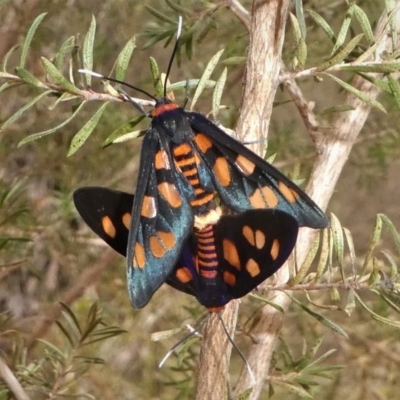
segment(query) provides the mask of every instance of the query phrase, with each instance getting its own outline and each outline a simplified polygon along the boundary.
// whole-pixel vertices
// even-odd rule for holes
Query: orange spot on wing
[[[295,190],[290,188],[282,182],[278,182],[278,187],[281,192],[281,193],[289,203],[295,203],[299,197],[299,195]]]
[[[241,266],[239,256],[236,247],[234,243],[227,239],[223,239],[223,255],[225,260],[229,262],[232,266],[239,270],[240,270]]]
[[[101,221],[102,227],[104,231],[107,235],[108,236],[112,238],[115,238],[116,234],[116,229],[112,221],[109,216],[104,216]]]
[[[273,208],[277,206],[279,202],[278,198],[277,197],[271,188],[267,186],[265,186],[260,189],[261,188],[257,188],[254,192],[249,198],[249,200],[251,204],[254,208]]]
[[[156,216],[157,212],[154,198],[149,196],[144,196],[141,211],[141,215],[144,217],[149,218],[153,218]]]
[[[209,193],[208,195],[199,199],[197,199],[190,201],[191,206],[194,207],[201,206],[208,203],[209,202],[214,199],[215,196],[214,193]]]
[[[167,151],[161,150],[156,153],[154,161],[155,168],[159,170],[162,169],[171,169],[170,161],[166,152]]]
[[[124,226],[125,226],[127,230],[130,230],[131,222],[131,214],[129,213],[125,213],[122,217],[122,221]]]
[[[213,146],[212,142],[206,135],[202,133],[199,133],[195,135],[194,140],[196,143],[198,147],[203,154],[207,152],[207,150]]]
[[[179,108],[179,106],[175,103],[168,103],[166,104],[162,104],[156,107],[151,113],[152,117],[156,117],[160,115],[165,112]]]
[[[213,168],[213,170],[217,179],[220,183],[221,185],[225,187],[229,185],[231,181],[229,167],[227,159],[221,156],[216,159]]]
[[[146,258],[143,246],[138,242],[136,242],[134,250],[133,267],[142,269],[145,267],[146,259]]]
[[[191,271],[186,267],[182,267],[178,269],[175,274],[177,279],[181,282],[183,283],[187,283],[191,281],[193,278]]]
[[[256,167],[254,163],[247,158],[241,155],[238,155],[235,162],[236,164],[242,172],[246,175],[251,175],[254,171],[255,167]]]
[[[254,259],[250,258],[247,262],[246,265],[246,269],[250,276],[254,278],[255,277],[260,274],[260,269],[259,265]]]
[[[274,239],[274,240],[271,247],[270,253],[273,260],[276,260],[278,258],[280,249],[280,244],[278,240],[276,239]]]
[[[163,257],[165,253],[165,249],[163,245],[157,236],[151,236],[149,242],[149,247],[154,257],[159,258]]]
[[[235,286],[236,282],[236,278],[235,275],[227,271],[224,271],[223,275],[223,279],[225,283],[232,287]]]
[[[249,243],[253,246],[255,246],[255,239],[253,230],[249,227],[250,226],[245,225],[242,230],[242,233],[243,235]]]
[[[161,182],[163,183],[158,184],[158,189],[161,194],[170,205],[175,208],[179,208],[182,204],[181,196],[180,195],[174,184],[166,182]]]
[[[160,238],[162,241],[166,249],[169,250],[173,248],[176,242],[174,234],[172,232],[168,232],[158,231],[157,233]]]
[[[256,230],[255,234],[255,238],[256,246],[258,249],[262,249],[264,247],[266,240],[265,234],[261,231],[260,230]]]

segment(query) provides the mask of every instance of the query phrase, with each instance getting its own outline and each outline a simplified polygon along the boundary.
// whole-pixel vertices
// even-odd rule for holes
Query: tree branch
[[[260,143],[259,138],[267,134],[269,122],[272,111],[274,96],[279,83],[280,58],[290,0],[255,0],[253,4],[251,22],[250,39],[244,91],[242,99],[242,108],[236,130],[239,139],[246,142],[258,141],[252,148],[261,155],[264,149],[264,143]],[[218,323],[216,316],[211,316],[205,328],[205,334],[200,358],[198,390],[196,399],[227,399],[228,364],[222,361],[230,354],[230,346],[227,342],[225,332],[221,329],[217,329]],[[222,315],[229,332],[234,332],[237,317],[238,301],[232,301],[226,307]],[[282,292],[277,294],[285,296]]]
[[[317,151],[317,156],[307,190],[310,195],[322,208],[326,208],[347,158],[370,111],[370,106],[348,92],[345,103],[352,106],[354,110],[339,115],[333,125],[332,129],[321,141]],[[256,377],[256,384],[249,399],[258,399],[269,371],[270,362],[282,325],[284,315],[268,305],[263,308],[260,319],[251,333],[254,340],[248,355],[248,360]],[[307,228],[303,228],[299,236],[297,247],[298,263],[301,264],[307,253],[313,237],[312,231]],[[387,19],[385,11],[379,22],[374,36],[380,39],[377,48],[376,54],[380,54],[392,44],[390,38],[383,32]],[[371,98],[376,98],[380,90],[360,77],[356,77],[351,84],[362,92],[367,92]],[[235,392],[236,396],[249,386],[250,382],[244,369],[241,374]],[[290,300],[282,293],[278,293],[273,301],[286,311],[290,304]],[[283,266],[277,275],[278,285],[284,284],[288,276],[288,269]]]

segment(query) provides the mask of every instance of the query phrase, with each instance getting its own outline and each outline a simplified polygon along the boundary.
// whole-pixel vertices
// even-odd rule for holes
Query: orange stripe
[[[164,113],[165,112],[179,108],[179,106],[175,103],[170,103],[166,104],[160,105],[154,109],[151,113],[152,117],[156,117]]]

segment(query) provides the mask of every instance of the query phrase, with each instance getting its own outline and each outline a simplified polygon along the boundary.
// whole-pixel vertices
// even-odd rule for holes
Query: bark
[[[345,103],[354,106],[354,111],[340,114],[333,124],[333,128],[326,135],[317,139],[317,156],[307,189],[312,198],[324,209],[325,209],[332,195],[338,179],[350,152],[370,112],[369,106],[351,94],[347,94]],[[256,377],[256,384],[249,399],[258,399],[268,375],[271,358],[282,326],[284,315],[272,307],[266,305],[263,310],[259,321],[251,333],[253,343],[247,356],[249,362]],[[301,265],[309,248],[313,235],[310,229],[303,228],[297,243],[298,264]],[[380,20],[375,33],[375,37],[380,40],[376,54],[381,54],[385,49],[390,51],[391,41],[388,35],[383,34],[387,20],[385,12]],[[375,98],[379,95],[379,90],[363,79],[357,77],[353,80],[352,85],[363,92],[367,92],[370,97]],[[235,396],[250,386],[250,381],[244,368],[235,389]],[[290,306],[290,300],[282,293],[278,293],[273,301],[285,310]],[[285,283],[288,276],[287,268],[283,267],[278,276],[277,285]]]
[[[242,103],[242,108],[238,123],[236,132],[239,139],[245,141],[254,141],[267,134],[276,89],[279,83],[280,57],[284,36],[289,4],[290,0],[256,0],[253,4],[250,28],[250,40],[248,54],[248,58]],[[227,360],[231,350],[224,331],[219,326],[220,324],[216,316],[212,315],[206,324],[199,368],[199,377],[196,400],[227,399],[229,373]],[[228,330],[233,335],[237,317],[238,301],[229,303],[223,313],[223,317]],[[253,150],[261,154],[265,148],[265,143],[258,143],[253,146]]]

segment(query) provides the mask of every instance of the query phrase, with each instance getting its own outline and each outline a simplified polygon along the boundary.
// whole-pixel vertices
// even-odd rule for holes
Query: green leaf
[[[294,55],[294,67],[299,69],[303,69],[307,58],[307,47],[305,42],[305,38],[301,29],[299,22],[295,16],[291,12],[290,14],[291,22],[293,29],[295,39],[296,43],[296,47]]]
[[[355,36],[346,46],[336,53],[327,61],[322,64],[316,68],[316,71],[319,72],[323,71],[335,65],[339,64],[351,53],[361,40],[363,38],[363,34],[358,34],[360,35]]]
[[[388,80],[390,89],[395,100],[397,106],[400,110],[400,85],[398,81],[390,75],[387,76]]]
[[[80,95],[81,91],[64,77],[60,71],[47,59],[45,57],[41,57],[42,62],[45,69],[47,73],[51,76],[54,81],[64,89],[72,93]]]
[[[301,37],[305,40],[306,38],[306,32],[307,32],[304,14],[303,5],[303,0],[296,0],[295,2],[296,18],[298,22],[301,33]]]
[[[193,11],[180,5],[180,4],[175,3],[170,0],[165,0],[165,1],[168,5],[171,8],[179,14],[185,15],[192,14],[193,12]]]
[[[300,386],[296,386],[290,383],[277,381],[274,381],[274,384],[276,384],[282,387],[283,387],[287,390],[302,398],[306,398],[313,399],[313,396]]]
[[[348,246],[351,264],[353,277],[355,278],[357,273],[355,264],[356,262],[356,256],[354,243],[352,235],[349,229],[345,228],[343,228],[343,230],[346,240]]]
[[[293,286],[302,282],[307,274],[314,259],[318,250],[319,246],[320,235],[316,233],[311,244],[310,249],[302,265],[296,275],[289,281],[289,285]]]
[[[224,59],[221,63],[221,64],[226,65],[234,65],[245,64],[247,57],[243,56],[234,56]]]
[[[150,67],[153,80],[153,84],[155,88],[157,97],[163,97],[164,95],[164,82],[161,81],[161,76],[158,65],[156,61],[153,57],[149,58],[150,63]]]
[[[362,30],[367,40],[369,45],[372,45],[375,41],[373,32],[370,23],[366,14],[365,13],[358,5],[354,4],[354,14],[361,27]]]
[[[329,255],[329,242],[328,229],[324,229],[322,232],[322,243],[321,247],[320,258],[317,266],[315,278],[315,282],[318,282],[322,275],[323,275],[327,262]]]
[[[136,47],[135,40],[135,36],[133,36],[126,44],[123,49],[118,56],[116,66],[116,78],[119,80],[123,81],[125,78],[126,72],[130,62],[133,52]]]
[[[52,90],[48,90],[44,92],[43,92],[34,98],[24,106],[21,108],[5,121],[2,125],[0,129],[0,132],[13,123],[19,118],[23,115],[23,113],[29,109],[44,97],[48,95],[53,92]]]
[[[340,222],[336,216],[332,212],[330,217],[331,227],[330,226],[333,244],[337,259],[342,276],[343,280],[345,280],[343,273],[343,269],[344,247],[344,239],[342,227]]]
[[[82,54],[83,60],[83,68],[92,71],[93,69],[93,51],[95,35],[96,27],[96,18],[92,15],[91,23],[83,44]],[[86,83],[90,88],[91,84],[91,75],[85,74]]]
[[[36,17],[36,18],[30,27],[22,47],[20,62],[19,66],[22,68],[26,67],[25,66],[27,55],[34,35],[38,27],[47,13],[43,13]]]
[[[382,79],[362,73],[363,72],[358,72],[358,74],[368,81],[372,83],[379,88],[386,92],[391,93],[391,89],[390,88],[389,83]]]
[[[176,82],[170,85],[168,85],[167,90],[170,91],[184,90],[188,89],[195,88],[199,85],[200,80],[198,79],[190,79],[188,80]],[[204,88],[209,89],[213,89],[216,85],[216,81],[212,80],[206,80],[208,81],[203,82],[204,86]]]
[[[104,148],[114,143],[115,143],[116,140],[122,136],[132,132],[133,128],[139,124],[146,116],[144,115],[140,115],[125,123],[112,132],[103,143],[103,148]]]
[[[386,62],[382,63],[373,63],[361,65],[357,65],[357,62],[353,65],[351,64],[339,66],[341,71],[350,71],[360,73],[380,73],[387,74],[396,72],[400,71],[400,62]]]
[[[20,44],[16,44],[18,45],[14,45],[10,50],[9,49],[3,58],[1,66],[1,70],[4,72],[7,72],[7,65],[10,58],[13,54],[20,46]]]
[[[385,325],[393,327],[393,328],[400,329],[400,322],[396,321],[392,321],[388,319],[381,316],[373,311],[361,300],[360,296],[356,293],[354,293],[356,299],[360,304],[363,308],[363,309],[367,311],[373,319]]]
[[[222,73],[215,86],[212,99],[212,113],[214,120],[217,120],[222,97],[227,77],[227,68],[225,67]]]
[[[55,58],[53,63],[56,68],[60,70],[62,69],[65,56],[67,53],[72,51],[72,50],[76,45],[76,38],[75,36],[71,36],[63,43]]]
[[[354,12],[354,4],[352,3],[349,8],[347,12],[344,20],[340,30],[335,44],[331,53],[331,55],[335,54],[342,46],[344,44],[351,22],[352,17]]]
[[[312,19],[326,34],[330,40],[334,43],[337,41],[336,36],[334,32],[324,18],[314,11],[310,9],[309,8],[306,12]]]
[[[396,247],[396,249],[399,255],[400,255],[400,239],[399,234],[391,220],[385,215],[383,214],[378,214],[378,216],[385,225],[388,230]]]
[[[147,5],[145,5],[145,7],[149,13],[156,17],[158,19],[164,22],[175,25],[176,24],[176,20],[169,17],[164,13],[159,11],[152,7]]]
[[[357,89],[333,75],[328,73],[324,73],[327,75],[332,79],[335,81],[346,90],[370,106],[378,109],[385,113],[386,113],[386,111],[384,107],[377,101],[369,96],[365,93]]]
[[[381,220],[378,215],[375,222],[374,230],[370,239],[366,256],[363,265],[359,274],[361,276],[363,276],[368,266],[372,256],[372,254],[380,238],[382,230],[382,220]]]
[[[94,129],[97,125],[105,109],[109,102],[105,102],[97,111],[86,123],[72,139],[67,157],[72,155],[83,145]]]
[[[208,81],[218,62],[220,58],[224,51],[224,49],[222,49],[215,54],[208,63],[200,80],[197,87],[192,100],[191,103],[190,109],[191,111],[194,107],[198,99],[205,87],[206,82]]]
[[[348,338],[348,336],[346,332],[339,326],[324,316],[312,310],[297,300],[295,297],[291,296],[287,293],[285,294],[288,295],[290,299],[298,305],[306,312],[324,325],[335,332],[346,338]]]
[[[260,296],[253,292],[254,293],[250,293],[250,297],[254,298],[263,302],[269,305],[275,309],[279,312],[283,314],[284,312],[283,308],[277,304],[261,296]]]
[[[134,139],[136,139],[145,135],[147,131],[147,129],[145,130],[137,130],[129,132],[118,137],[114,139],[112,143],[114,144],[121,143]]]
[[[15,71],[16,75],[20,77],[22,79],[27,83],[33,86],[41,88],[46,88],[46,86],[38,79],[31,74],[25,69],[20,67],[16,67]]]
[[[56,131],[68,124],[72,119],[76,117],[86,103],[86,101],[83,101],[70,117],[59,125],[51,129],[37,133],[30,135],[22,140],[18,143],[18,147],[19,147],[25,144],[41,138],[50,134],[51,134]]]

